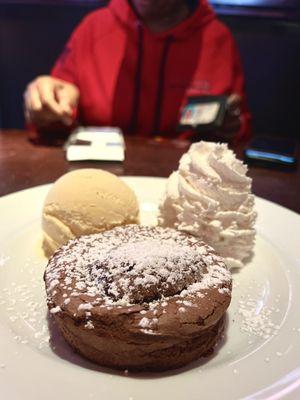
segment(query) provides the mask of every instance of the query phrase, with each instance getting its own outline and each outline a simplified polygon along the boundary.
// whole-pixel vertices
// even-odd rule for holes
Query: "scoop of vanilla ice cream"
[[[227,144],[219,144],[202,141],[191,146],[188,152],[183,155],[180,161],[178,171],[172,173],[167,182],[165,195],[160,204],[158,221],[159,225],[167,227],[174,227],[180,230],[193,234],[213,247],[219,254],[225,258],[227,265],[231,268],[243,266],[243,262],[251,253],[254,245],[256,212],[254,210],[254,197],[251,193],[252,179],[246,176],[247,166],[237,159],[232,151],[228,149]]]
[[[42,224],[44,235],[43,247],[46,255],[51,256],[55,250],[60,247],[68,241],[82,235],[96,233],[110,229],[116,226],[135,223],[139,223],[139,207],[137,199],[133,191],[118,177],[108,172],[98,169],[81,169],[65,174],[54,183],[47,196],[43,207]]]

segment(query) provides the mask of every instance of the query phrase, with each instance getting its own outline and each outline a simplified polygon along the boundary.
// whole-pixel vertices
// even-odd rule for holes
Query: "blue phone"
[[[297,167],[296,148],[296,144],[293,140],[289,139],[282,138],[260,137],[255,137],[251,142],[245,151],[245,161],[249,164],[254,164],[265,167],[271,167],[284,168],[288,167],[293,169]]]

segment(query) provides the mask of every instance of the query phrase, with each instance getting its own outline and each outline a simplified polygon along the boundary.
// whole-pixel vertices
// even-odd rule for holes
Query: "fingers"
[[[72,109],[70,101],[70,99],[66,90],[63,90],[63,88],[58,88],[56,91],[56,98],[59,105],[65,114],[70,115],[72,114]]]
[[[40,122],[44,119],[46,123],[50,120],[57,120],[60,114],[59,107],[55,104],[55,100],[53,97],[53,84],[50,77],[40,77],[35,80],[28,85],[24,95],[25,114],[26,118],[33,122]]]
[[[73,112],[70,102],[67,96],[62,95],[63,91],[57,88],[56,93],[56,99],[62,111],[61,117],[61,121],[66,125],[68,126],[72,124],[73,120],[72,118]]]
[[[232,94],[228,97],[227,101],[227,105],[229,108],[234,107],[236,107],[236,105],[240,106],[242,101],[242,99],[240,95],[236,94]]]
[[[231,134],[233,135],[237,133],[240,130],[241,126],[241,121],[240,117],[234,117],[236,118],[227,119],[229,120],[225,121],[223,127],[222,126],[222,131],[227,134]]]
[[[25,120],[28,122],[34,122],[32,116],[33,113],[41,110],[42,106],[41,102],[39,98],[38,92],[34,89],[32,85],[30,83],[26,89],[26,90],[23,97],[24,99],[24,112]]]
[[[240,95],[236,94],[231,94],[233,95],[230,95],[227,101],[227,114],[237,117],[241,115],[241,105],[242,99]]]
[[[56,88],[56,98],[58,103],[63,111],[62,119],[65,124],[68,125],[72,124],[73,120],[73,108],[77,106],[78,101],[79,97],[79,92],[75,86],[70,84],[62,84],[62,85]]]
[[[241,126],[241,103],[242,99],[240,95],[236,94],[233,94],[228,97],[227,104],[227,108],[225,118],[222,126],[219,133],[224,139],[228,140],[234,136],[240,130]]]
[[[26,90],[24,94],[24,108],[25,118],[29,123],[31,120],[31,112],[36,110],[36,111],[40,110],[42,106],[37,92],[34,88],[29,85]]]
[[[63,115],[63,110],[62,108],[56,100],[55,97],[55,84],[56,83],[51,80],[45,80],[41,81],[37,81],[36,87],[38,91],[42,105],[54,114],[56,114],[58,118],[59,117]]]
[[[66,125],[70,125],[73,123],[72,114],[73,116],[72,104],[77,104],[79,96],[79,92],[76,86],[51,77],[39,77],[29,84],[24,95],[25,117],[27,120],[42,126],[55,122],[61,122]]]
[[[40,98],[39,93],[36,87],[34,86],[32,86],[29,90],[28,96],[26,96],[25,103],[28,103],[28,108],[33,111],[40,111],[42,108],[42,103]]]
[[[76,107],[78,103],[79,97],[79,92],[78,88],[74,85],[70,83],[65,83],[64,81],[57,89],[57,94],[56,92],[59,101],[62,105],[66,105],[70,107]]]

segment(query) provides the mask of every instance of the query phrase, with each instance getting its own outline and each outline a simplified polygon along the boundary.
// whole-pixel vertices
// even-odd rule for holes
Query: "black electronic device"
[[[196,132],[210,132],[218,130],[223,124],[227,108],[227,104],[228,96],[194,96],[188,98],[186,105],[182,109],[180,121],[178,127],[178,131],[192,130]]]
[[[297,165],[296,150],[296,145],[294,141],[290,139],[282,138],[260,137],[255,137],[251,142],[245,151],[245,161],[249,164],[261,166],[265,167],[286,168],[294,169]]]

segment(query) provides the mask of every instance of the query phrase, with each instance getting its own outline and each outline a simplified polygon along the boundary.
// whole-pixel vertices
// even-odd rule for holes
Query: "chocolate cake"
[[[45,280],[48,306],[65,339],[74,349],[85,357],[101,365],[119,369],[157,371],[181,367],[205,354],[212,349],[222,334],[224,325],[224,314],[231,300],[231,275],[223,261],[210,247],[191,235],[168,228],[127,225],[99,234],[84,236],[71,241],[55,253],[49,261],[45,273]]]

